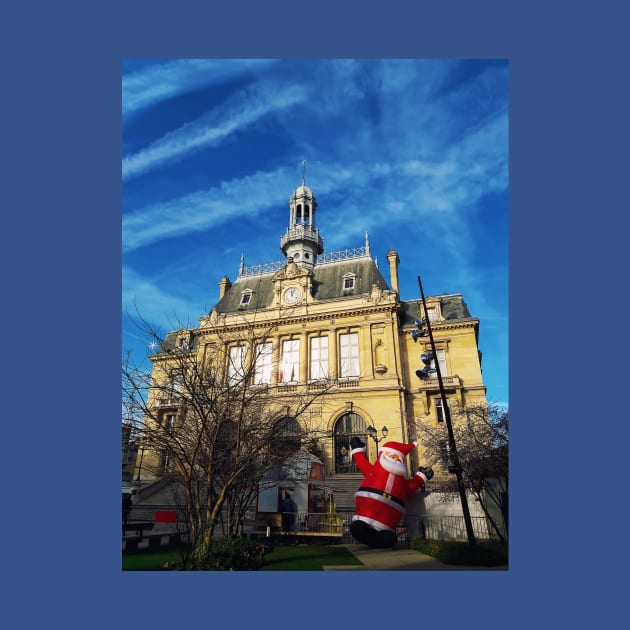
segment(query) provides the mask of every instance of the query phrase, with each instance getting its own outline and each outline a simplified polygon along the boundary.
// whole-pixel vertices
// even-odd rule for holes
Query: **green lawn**
[[[155,570],[163,570],[164,565],[168,562],[181,562],[181,553],[176,549],[169,549],[162,551],[157,551],[122,554],[122,569],[127,571],[140,570],[146,571]]]
[[[286,546],[276,545],[273,551],[265,555],[263,566],[258,570],[263,571],[321,571],[324,565],[353,565],[362,566],[361,562],[349,551],[344,547],[312,544],[310,545]],[[166,562],[179,562],[181,558],[179,551],[177,549],[152,552],[142,552],[122,555],[122,569],[126,571],[143,570],[141,571],[162,570]]]
[[[286,546],[276,546],[273,552],[265,555],[264,564],[259,570],[264,571],[321,571],[324,565],[351,565],[362,566],[362,564],[346,547],[310,544],[312,545]]]

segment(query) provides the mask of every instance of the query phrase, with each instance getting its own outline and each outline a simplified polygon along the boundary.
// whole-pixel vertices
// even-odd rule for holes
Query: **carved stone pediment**
[[[313,275],[312,272],[297,265],[290,256],[285,266],[273,275],[273,282],[289,279],[294,279]]]

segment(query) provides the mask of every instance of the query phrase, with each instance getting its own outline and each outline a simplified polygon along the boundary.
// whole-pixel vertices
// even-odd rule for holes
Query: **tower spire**
[[[301,185],[294,191],[289,200],[290,215],[289,226],[285,234],[280,241],[280,247],[287,258],[291,257],[298,266],[312,270],[317,261],[317,256],[323,252],[323,241],[316,226],[316,215],[317,201],[312,191],[305,183],[306,157],[302,162],[303,176]]]

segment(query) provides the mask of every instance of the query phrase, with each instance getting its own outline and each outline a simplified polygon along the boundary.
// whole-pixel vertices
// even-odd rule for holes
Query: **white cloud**
[[[289,108],[303,101],[306,96],[306,90],[300,86],[287,86],[268,84],[263,87],[258,86],[239,92],[238,96],[202,117],[168,133],[137,153],[124,157],[122,165],[123,180],[138,175],[170,160],[184,156],[189,153],[205,147],[217,146],[227,137],[239,130],[252,124],[266,115]]]
[[[195,59],[191,60],[178,60],[150,66],[140,71],[134,72],[123,76],[122,83],[122,100],[123,114],[128,114],[155,104],[160,101],[194,89],[213,85],[250,70],[259,70],[270,64],[277,63],[273,60],[220,60]]]
[[[291,169],[280,169],[272,172],[258,172],[250,176],[224,182],[218,187],[209,190],[199,191],[183,197],[146,207],[138,211],[127,214],[123,217],[123,250],[127,252],[153,243],[160,240],[193,232],[202,231],[231,220],[243,214],[243,200],[247,199],[248,214],[251,218],[265,209],[285,202],[288,193],[295,184],[295,177]]]

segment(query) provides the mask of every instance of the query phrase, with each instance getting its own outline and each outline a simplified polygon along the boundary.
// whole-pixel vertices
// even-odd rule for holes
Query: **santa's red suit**
[[[367,459],[365,452],[365,446],[352,449],[351,453],[356,464],[364,478],[358,490],[355,494],[356,502],[356,513],[353,517],[353,521],[362,521],[377,531],[394,531],[397,525],[405,513],[405,501],[410,492],[414,492],[424,485],[428,480],[426,475],[419,471],[410,479],[406,479],[404,462],[408,453],[414,448],[415,444],[404,444],[396,442],[387,442],[379,450],[379,456],[376,463],[370,464]],[[383,460],[388,453],[398,457],[401,461],[400,470],[391,473],[384,467]]]

